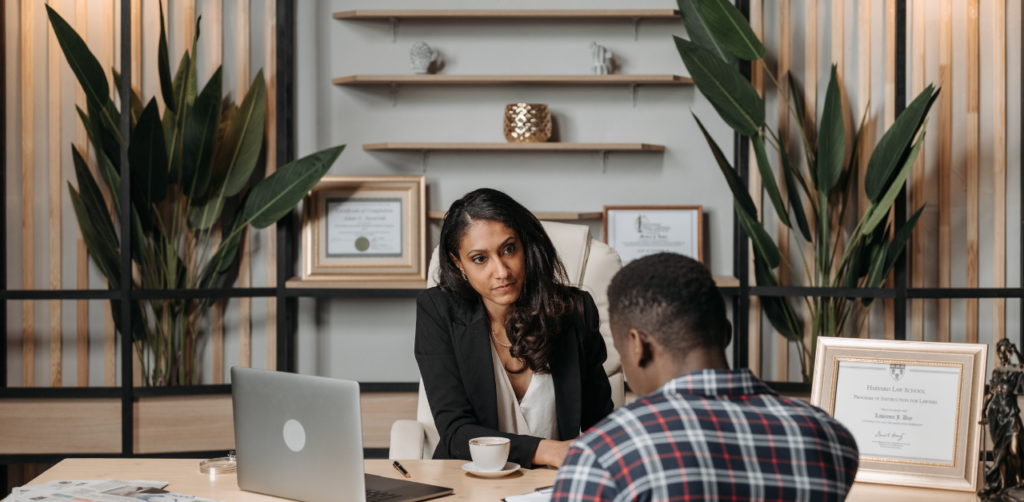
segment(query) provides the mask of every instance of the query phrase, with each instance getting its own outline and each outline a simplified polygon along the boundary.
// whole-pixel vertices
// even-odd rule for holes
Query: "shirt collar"
[[[706,369],[682,375],[669,381],[652,395],[687,394],[713,396],[734,396],[764,394],[777,394],[763,382],[752,374],[748,368],[732,370],[726,370]]]

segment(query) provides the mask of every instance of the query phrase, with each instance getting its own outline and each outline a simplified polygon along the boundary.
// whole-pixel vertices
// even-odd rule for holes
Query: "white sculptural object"
[[[611,61],[613,56],[611,52],[607,50],[604,46],[599,45],[595,42],[591,42],[591,47],[593,63],[592,68],[592,73],[596,75],[606,75],[611,73]]]
[[[411,64],[414,73],[419,74],[427,74],[430,64],[438,58],[439,52],[433,49],[424,42],[417,42],[412,48],[410,52]]]

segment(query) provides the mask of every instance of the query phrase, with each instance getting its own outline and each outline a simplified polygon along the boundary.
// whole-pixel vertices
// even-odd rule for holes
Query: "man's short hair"
[[[724,301],[708,269],[696,260],[675,253],[659,253],[633,261],[616,274],[608,288],[610,321],[628,329],[637,329],[651,336],[662,346],[677,355],[684,355],[689,349],[699,346],[724,348],[727,323]]]

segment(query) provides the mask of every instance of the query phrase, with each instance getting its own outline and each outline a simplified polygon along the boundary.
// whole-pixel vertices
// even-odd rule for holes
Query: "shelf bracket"
[[[639,17],[634,17],[632,18],[633,30],[634,39],[636,42],[638,38],[640,19]]]
[[[632,106],[635,108],[637,104],[638,98],[638,91],[639,85],[635,82],[630,84],[630,90],[632,102]]]
[[[398,84],[393,81],[390,85],[390,95],[393,107],[397,107],[398,88]]]
[[[428,156],[430,151],[426,150],[422,150],[421,153],[421,163],[422,173],[426,174]]]
[[[398,29],[399,23],[398,18],[394,17],[390,17],[389,20],[391,24],[392,32],[392,42],[396,44],[397,40]]]
[[[605,174],[607,173],[607,163],[609,155],[609,151],[602,150],[598,152],[598,154],[600,163],[602,167],[602,173]]]

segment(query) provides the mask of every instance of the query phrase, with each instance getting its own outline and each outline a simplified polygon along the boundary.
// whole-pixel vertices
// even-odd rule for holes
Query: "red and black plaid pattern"
[[[779,396],[747,370],[705,370],[678,377],[651,394],[621,407],[574,442],[557,476],[551,502],[642,501],[843,501],[852,484],[858,467],[858,451],[855,440],[845,428],[821,410],[801,401]]]

